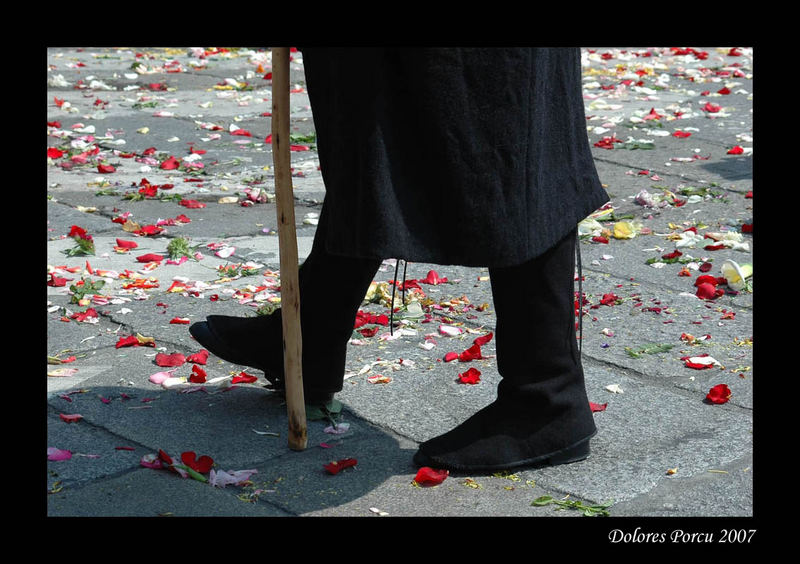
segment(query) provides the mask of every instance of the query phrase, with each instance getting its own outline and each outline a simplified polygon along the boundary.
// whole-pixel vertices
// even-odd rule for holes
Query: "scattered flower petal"
[[[704,355],[682,357],[681,360],[683,360],[688,368],[699,370],[709,369],[715,366],[721,366],[720,362],[705,353]]]
[[[418,471],[413,481],[414,484],[424,487],[430,487],[439,485],[450,475],[448,470],[435,469],[428,467],[421,467]]]
[[[346,458],[338,461],[334,461],[330,463],[323,466],[325,470],[328,474],[335,475],[346,468],[353,467],[357,465],[357,460],[354,458]]]
[[[164,260],[164,257],[160,255],[152,253],[142,255],[137,257],[137,261],[142,263],[153,262],[160,262]]]
[[[140,465],[147,468],[156,469],[163,469],[164,465],[161,458],[156,454],[151,453],[143,455],[140,461]]]
[[[209,476],[209,484],[214,487],[224,488],[228,485],[243,485],[250,480],[251,476],[258,473],[258,471],[254,469],[233,471],[218,471],[211,469]]]
[[[186,361],[186,357],[180,353],[167,354],[163,353],[157,353],[155,359],[156,365],[163,367],[175,367],[183,365]]]
[[[189,381],[193,383],[206,383],[207,375],[205,371],[196,364],[192,366],[192,373],[190,377],[189,376]]]
[[[475,344],[470,347],[458,355],[459,362],[468,362],[474,360],[478,360],[483,358],[481,352],[480,345]]]
[[[188,356],[186,359],[187,362],[196,363],[194,364],[206,365],[209,354],[207,350],[203,349],[203,350]]]
[[[350,428],[350,424],[346,422],[342,422],[335,425],[328,426],[324,430],[325,433],[337,435],[343,434],[347,432]]]
[[[493,336],[493,332],[491,332],[483,336],[479,337],[478,337],[473,341],[475,345],[482,346],[483,346],[492,340]]]
[[[731,396],[731,392],[727,385],[723,384],[719,384],[711,388],[707,394],[706,398],[710,403],[715,404],[723,404],[729,401]]]
[[[149,381],[157,385],[161,385],[168,379],[173,377],[173,373],[177,370],[177,368],[171,371],[166,371],[160,372],[153,374],[149,377]]]
[[[753,267],[749,264],[740,265],[734,261],[730,260],[725,260],[721,266],[721,272],[728,286],[734,290],[739,291],[744,290],[747,286],[747,279],[753,274]]]
[[[480,381],[481,372],[473,367],[467,370],[466,372],[459,374],[458,378],[461,383],[465,384],[474,385],[479,383]]]
[[[196,457],[196,453],[192,451],[188,451],[181,454],[181,461],[190,468],[200,473],[205,473],[209,471],[213,465],[213,459],[207,455],[203,455],[198,458]]]
[[[71,451],[59,449],[54,447],[47,447],[47,459],[53,461],[60,461],[67,460],[71,459],[72,455]]]
[[[258,378],[245,372],[241,372],[237,375],[232,378],[232,384],[243,383],[253,383],[257,382]]]
[[[461,328],[448,325],[439,325],[439,332],[444,335],[451,336],[455,336],[460,335],[463,331]]]
[[[373,384],[386,384],[392,381],[391,377],[379,374],[378,374],[367,377],[367,382]]]

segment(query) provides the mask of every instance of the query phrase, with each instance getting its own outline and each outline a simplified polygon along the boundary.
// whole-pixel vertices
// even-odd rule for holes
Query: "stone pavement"
[[[752,108],[753,50],[745,47],[583,49],[587,132],[611,204],[582,224],[583,354],[587,385],[599,430],[590,459],[570,465],[491,476],[451,475],[437,486],[416,485],[412,456],[418,443],[449,429],[493,398],[497,378],[492,340],[481,349],[485,358],[468,364],[443,360],[494,329],[487,269],[410,263],[406,274],[420,289],[405,295],[425,304],[426,319],[411,307],[393,336],[385,325],[364,325],[378,333],[354,334],[336,428],[327,420],[309,420],[308,448],[300,453],[287,449],[285,406],[256,371],[257,382],[232,382],[244,369],[203,354],[185,325],[213,314],[252,315],[279,302],[278,251],[270,145],[270,51],[259,48],[47,48],[47,74],[47,516],[477,516],[578,517],[582,512],[564,503],[606,504],[611,517],[753,517],[753,285],[738,292],[720,278],[724,261],[753,264]],[[300,51],[293,54],[291,107],[298,243],[301,259],[308,253],[323,195]],[[234,471],[253,470],[247,483],[215,485],[145,465],[161,450],[177,458],[186,451],[213,458],[216,479]],[[389,311],[380,297],[396,273],[388,256],[363,311],[379,314]],[[712,387],[727,385],[730,399],[717,405],[705,399]],[[471,366],[482,372],[479,384],[460,384],[457,376]],[[326,463],[353,458],[357,464],[334,475],[324,471]],[[80,253],[76,225],[95,245],[92,254]],[[695,281],[705,274],[712,283],[699,298]],[[200,369],[207,375],[205,384],[188,381]],[[331,299],[336,299],[336,272],[331,272]],[[552,496],[553,504],[532,505],[541,496]],[[448,282],[431,285],[430,270]],[[187,359],[181,364],[165,366],[165,359]]]

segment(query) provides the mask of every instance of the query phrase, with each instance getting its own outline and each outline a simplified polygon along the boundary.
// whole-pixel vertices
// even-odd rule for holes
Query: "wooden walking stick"
[[[291,175],[289,100],[289,48],[275,47],[272,52],[272,144],[279,243],[285,390],[288,416],[289,448],[293,450],[305,450],[307,442],[307,428],[302,375],[302,346],[297,244],[294,207],[294,199]]]

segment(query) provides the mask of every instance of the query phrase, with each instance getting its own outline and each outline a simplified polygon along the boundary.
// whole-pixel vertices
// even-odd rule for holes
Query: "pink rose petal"
[[[254,469],[234,471],[218,471],[211,469],[209,476],[209,483],[211,486],[223,488],[228,485],[239,485],[249,480],[252,475],[258,472]]]
[[[68,460],[72,458],[72,453],[68,450],[64,450],[53,447],[47,447],[47,456],[48,460],[55,461],[59,461]]]
[[[166,371],[160,372],[153,374],[149,377],[149,381],[157,385],[161,385],[164,381],[173,376],[173,374],[177,368],[171,371]]]

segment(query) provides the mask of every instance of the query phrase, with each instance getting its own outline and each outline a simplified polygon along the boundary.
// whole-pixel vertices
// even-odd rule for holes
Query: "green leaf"
[[[201,245],[190,245],[188,238],[179,237],[170,241],[167,247],[167,252],[171,259],[175,260],[185,256],[192,259]]]
[[[306,404],[306,418],[311,421],[318,420],[328,420],[333,421],[335,416],[340,414],[342,410],[342,403],[334,398],[325,404]]]
[[[87,295],[92,295],[97,293],[105,284],[105,280],[89,281],[91,280],[82,279],[84,283],[80,286],[74,284],[69,287],[69,289],[72,295],[71,302],[73,303],[77,303]]]
[[[316,143],[316,132],[312,132],[306,135],[296,134],[290,134],[290,141],[297,143]]]
[[[196,480],[206,483],[209,481],[206,477],[187,466],[183,465],[177,465],[176,463],[175,467],[180,468],[186,471],[189,476]]]
[[[279,308],[276,304],[268,303],[261,306],[256,310],[256,314],[260,316],[266,316],[271,315]]]
[[[630,347],[626,347],[625,351],[631,358],[638,358],[644,354],[655,354],[669,351],[675,346],[671,344],[648,344],[635,349]]]
[[[557,506],[555,510],[559,511],[569,509],[580,510],[583,516],[609,516],[610,512],[606,509],[612,505],[611,501],[598,505],[584,505],[580,500],[570,500],[566,499],[558,500],[553,499],[552,496],[546,495],[534,500],[530,505],[537,506],[543,506],[553,504]]]

